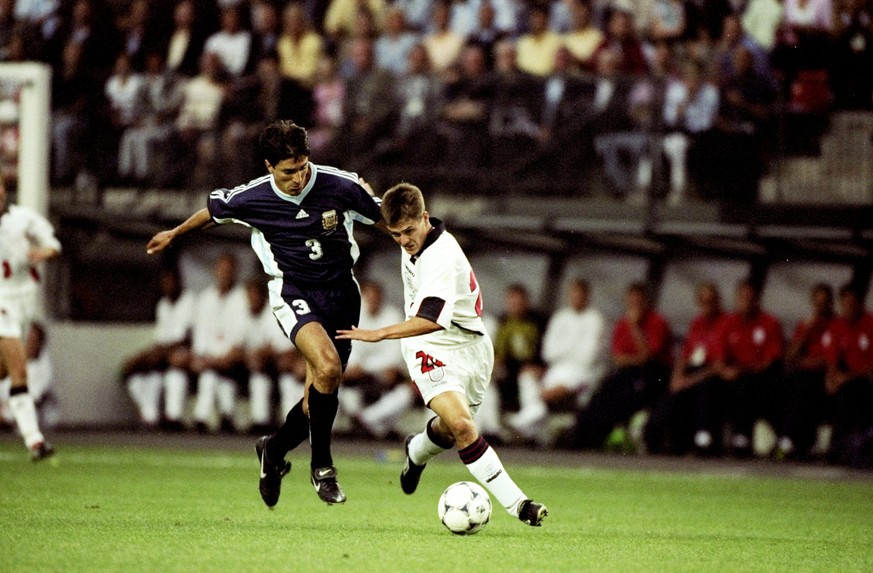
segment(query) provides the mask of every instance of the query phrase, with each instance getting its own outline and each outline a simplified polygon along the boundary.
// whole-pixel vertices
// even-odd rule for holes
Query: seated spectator
[[[428,52],[429,58],[435,72],[439,74],[447,74],[459,60],[465,40],[464,36],[454,32],[449,28],[451,0],[436,0],[431,23],[431,29],[424,35],[423,42]],[[487,57],[485,61],[487,68]]]
[[[280,20],[278,5],[268,0],[251,0],[251,22],[253,61],[259,61],[262,57],[276,52],[279,38],[282,31],[282,24]]]
[[[47,344],[47,334],[44,327],[39,323],[34,322],[30,325],[25,342],[27,381],[28,392],[33,399],[37,412],[39,427],[44,430],[54,428],[58,423],[60,416],[57,397],[55,390],[55,379],[54,370]],[[0,425],[4,424],[14,428],[16,424],[14,415],[10,408],[3,408],[8,400],[11,387],[11,381],[8,377],[0,381]]]
[[[352,75],[346,79],[344,93],[343,128],[339,135],[342,143],[338,145],[346,154],[345,159],[352,169],[360,169],[373,160],[373,153],[382,141],[390,138],[391,128],[396,120],[396,85],[393,76],[388,72],[377,67],[374,60],[374,48],[372,40],[365,38],[353,39],[351,59],[354,68]]]
[[[548,28],[548,10],[546,6],[541,4],[534,4],[529,11],[528,24],[528,32],[520,36],[517,41],[517,64],[519,69],[535,76],[545,77],[551,73],[555,59],[555,55],[562,43],[561,37]]]
[[[760,288],[749,280],[743,280],[736,287],[735,310],[727,316],[718,341],[719,374],[727,383],[727,421],[731,429],[730,447],[732,456],[743,458],[752,455],[752,442],[754,426],[759,419],[768,421],[776,433],[780,431],[780,410],[784,394],[782,390],[784,347],[782,327],[777,318],[762,310],[760,303]]]
[[[827,283],[819,283],[811,290],[812,315],[797,325],[789,343],[785,360],[785,387],[786,395],[782,429],[777,443],[776,458],[806,459],[815,444],[817,429],[826,419],[827,394],[825,384],[829,356],[833,354],[838,320],[834,314],[832,289]]]
[[[767,52],[751,38],[745,34],[739,16],[735,14],[729,14],[724,17],[722,24],[722,33],[717,44],[715,56],[717,73],[719,78],[727,78],[736,76],[739,71],[735,69],[737,48],[744,47],[751,59],[750,63],[754,73],[759,77],[770,79],[772,75]],[[745,69],[743,73],[749,73]]]
[[[871,109],[873,105],[873,73],[868,72],[873,68],[873,25],[873,6],[860,0],[849,0],[841,5],[837,15],[833,54],[830,63],[830,84],[833,90],[835,107],[839,109]]]
[[[119,49],[118,34],[112,17],[105,17],[102,9],[111,10],[108,6],[104,7],[100,0],[75,0],[64,4],[59,27],[50,44],[46,46],[46,56],[49,62],[56,65],[65,57],[64,53],[70,45],[76,45],[80,53],[81,66],[93,77],[102,84],[110,73]]]
[[[142,75],[134,72],[130,56],[123,52],[117,57],[113,74],[109,77],[104,86],[104,92],[109,108],[110,128],[103,136],[115,143],[110,147],[115,151],[108,157],[104,158],[103,163],[110,164],[104,167],[104,172],[112,172],[118,162],[119,142],[124,132],[135,125],[138,121],[138,107],[140,95],[145,85]]]
[[[570,52],[578,65],[587,70],[593,71],[595,67],[593,59],[598,46],[603,42],[604,36],[603,32],[593,24],[592,8],[590,0],[571,0],[560,4],[564,5],[569,4],[572,27],[563,37],[564,44]]]
[[[219,113],[226,94],[226,76],[217,55],[204,51],[201,60],[201,72],[195,77],[180,83],[181,102],[169,143],[163,145],[162,153],[169,153],[172,148],[172,156],[185,161],[176,164],[162,174],[159,185],[168,186],[189,181],[195,185],[211,188],[215,186],[210,178],[214,175],[213,167],[217,154],[217,133]]]
[[[772,132],[773,107],[776,100],[776,94],[769,80],[755,72],[752,54],[743,46],[738,46],[734,54],[734,75],[721,78],[718,116],[716,120],[716,132],[712,138],[712,146],[709,156],[713,161],[707,166],[704,161],[700,166],[700,174],[709,173],[709,177],[702,177],[700,182],[701,194],[706,198],[716,197],[723,201],[738,204],[747,204],[757,199],[758,184],[766,168],[766,151],[765,142],[770,140]]]
[[[165,59],[167,71],[175,74],[187,77],[194,77],[199,71],[202,51],[206,38],[206,31],[196,12],[196,6],[194,0],[180,0],[175,6],[173,12],[173,27],[166,45]]]
[[[679,42],[686,34],[686,18],[684,2],[680,0],[651,0],[643,4],[643,13],[638,19],[638,25],[644,38],[652,44],[663,41],[670,42]]]
[[[404,12],[404,18],[410,30],[419,33],[424,33],[429,25],[434,4],[433,0],[395,0],[392,5],[398,7]]]
[[[488,132],[491,144],[489,159],[491,165],[499,165],[516,164],[536,149],[541,134],[538,116],[542,106],[542,83],[538,77],[521,69],[518,64],[516,46],[509,40],[502,40],[494,46],[495,60],[495,68],[492,74],[492,98],[490,104]]]
[[[469,170],[486,165],[488,158],[488,144],[481,135],[487,131],[489,115],[489,108],[493,93],[493,81],[487,69],[487,59],[482,47],[475,44],[467,44],[463,49],[457,75],[452,76],[445,82],[444,103],[439,128],[448,141],[446,160],[459,169]]]
[[[544,366],[530,365],[523,367],[518,377],[521,409],[508,417],[508,425],[525,438],[533,439],[539,443],[549,443],[550,437],[542,426],[550,411],[568,410],[573,411],[586,406],[606,372],[605,333],[605,321],[600,311],[590,306],[589,283],[582,279],[575,279],[567,291],[567,305],[554,313],[548,323],[542,341],[541,353]]]
[[[278,40],[276,49],[278,54],[280,72],[283,77],[296,82],[304,88],[311,89],[316,83],[319,62],[321,58],[323,49],[323,39],[316,31],[312,29],[306,15],[304,7],[301,3],[291,2],[284,8],[282,15],[282,33]],[[300,121],[295,117],[295,121]]]
[[[354,35],[359,12],[366,11],[373,20],[375,27],[373,32],[377,33],[381,30],[386,6],[384,0],[330,0],[324,20],[323,25],[324,32],[336,42],[350,36]]]
[[[146,55],[158,45],[159,39],[163,39],[153,15],[150,0],[132,0],[126,10],[116,19],[116,27],[121,36],[122,51],[129,59],[131,67],[138,72],[144,70]]]
[[[669,204],[676,205],[684,201],[690,173],[694,182],[705,176],[705,169],[709,167],[712,141],[711,131],[714,127],[719,108],[719,89],[705,77],[702,64],[695,61],[688,61],[683,65],[681,80],[670,82],[667,87],[663,111],[665,127],[669,133],[662,138],[663,149],[670,168],[670,190],[666,200]]]
[[[407,30],[403,11],[398,7],[392,7],[387,10],[385,20],[385,27],[381,34],[376,40],[374,48],[375,52],[375,62],[377,67],[390,72],[396,76],[403,74],[406,70],[410,51],[418,42],[417,35]]]
[[[338,156],[339,152],[335,149],[337,136],[343,124],[343,110],[345,106],[345,83],[339,72],[338,64],[334,55],[324,53],[321,57],[319,62],[315,85],[313,89],[313,126],[308,130],[310,147],[314,158],[318,158],[319,163],[332,164],[339,162],[331,158]]]
[[[493,69],[494,61],[494,47],[500,41],[509,38],[509,34],[504,30],[497,27],[496,18],[496,12],[493,4],[489,1],[481,1],[478,6],[476,24],[473,29],[467,36],[467,42],[477,44],[483,48],[487,58],[487,66],[489,70]]]
[[[266,123],[285,118],[292,118],[301,125],[310,125],[313,112],[312,91],[296,81],[285,78],[279,71],[279,63],[274,53],[263,57],[257,64],[255,73],[233,83],[223,102],[219,119],[220,139],[219,154],[222,160],[222,167],[219,185],[233,185],[259,177],[263,172],[263,158],[259,156],[256,143]]]
[[[442,112],[443,84],[437,75],[432,72],[426,48],[421,43],[414,45],[409,54],[407,70],[398,77],[396,84],[399,115],[391,147],[391,152],[407,165],[429,165],[434,157],[438,155],[442,141],[436,129],[436,122]]]
[[[88,142],[97,128],[102,87],[84,66],[81,60],[81,46],[76,43],[68,43],[63,50],[63,63],[59,71],[52,76],[52,110],[51,132],[52,144],[52,183],[62,185],[69,184],[92,168]]]
[[[141,186],[155,181],[157,173],[162,171],[161,159],[165,157],[155,149],[157,143],[168,139],[173,131],[173,123],[181,101],[181,92],[172,75],[164,72],[163,64],[160,53],[151,53],[146,58],[146,69],[142,77],[142,84],[136,98],[133,123],[122,132],[119,146],[117,171],[121,181]]]
[[[374,344],[354,344],[343,378],[343,391],[340,395],[341,412],[355,421],[356,426],[368,436],[383,439],[393,430],[398,418],[415,404],[417,393],[407,376],[398,340],[384,340]],[[402,322],[403,317],[401,310],[385,303],[383,287],[378,282],[365,281],[361,284],[362,306],[359,328],[374,329]]]
[[[646,181],[640,177],[640,160],[649,150],[649,137],[642,129],[637,109],[649,102],[634,99],[636,82],[620,73],[620,56],[618,52],[600,51],[597,61],[596,91],[586,121],[588,131],[594,136],[594,148],[603,161],[603,168],[609,188],[613,195],[633,200],[645,197],[644,186]]]
[[[603,40],[595,50],[593,60],[595,67],[599,69],[601,65],[599,61],[603,54],[609,53],[611,58],[616,58],[618,66],[616,72],[631,76],[639,76],[646,73],[648,66],[643,51],[642,44],[635,31],[633,14],[622,7],[612,6],[608,19]]]
[[[871,460],[862,458],[861,446],[865,443],[869,444],[869,436],[873,428],[873,361],[873,314],[867,311],[863,302],[862,290],[850,283],[841,288],[839,294],[841,313],[836,328],[836,343],[829,358],[829,367],[826,380],[826,389],[833,402],[832,432],[830,459],[835,462],[851,465],[869,465]]]
[[[237,267],[236,258],[231,254],[223,254],[214,263],[215,284],[207,288],[198,295],[195,305],[192,335],[192,356],[190,365],[192,373],[197,377],[197,393],[194,408],[195,426],[198,432],[208,432],[217,413],[221,432],[236,432],[235,409],[239,385],[245,376],[245,337],[249,321],[249,313],[245,290],[236,283]]]
[[[545,322],[539,314],[532,308],[527,288],[519,283],[506,287],[504,299],[505,313],[499,317],[494,339],[495,357],[494,376],[493,380],[499,391],[500,409],[504,412],[514,412],[520,409],[519,382],[520,373],[527,367],[541,364],[540,351]]]
[[[180,430],[184,401],[187,394],[187,374],[190,358],[190,341],[195,300],[195,295],[182,289],[180,278],[177,269],[165,269],[160,273],[159,286],[161,296],[155,310],[155,327],[152,344],[147,348],[125,360],[122,370],[122,377],[126,384],[128,392],[137,408],[142,426],[147,429],[157,429],[160,425],[169,430]],[[162,394],[165,394],[165,412],[162,420],[160,405]]]
[[[577,414],[575,425],[570,432],[570,445],[580,448],[603,448],[607,442],[626,444],[628,440],[626,428],[635,413],[652,407],[662,399],[668,388],[672,363],[670,328],[665,318],[652,308],[647,287],[640,283],[634,283],[627,289],[625,299],[626,312],[614,328],[611,349],[614,371],[604,379],[586,407]]]
[[[251,71],[253,67],[252,35],[250,30],[244,27],[241,8],[237,6],[227,6],[221,9],[220,18],[221,28],[207,38],[203,49],[205,53],[215,54],[224,71],[234,78],[238,78]]]
[[[275,393],[274,382],[276,378],[283,378],[281,389],[283,396],[282,401],[296,403],[303,395],[303,385],[297,376],[305,376],[305,363],[296,348],[277,323],[269,304],[266,284],[258,278],[247,282],[245,287],[249,312],[248,332],[245,338],[245,362],[248,372],[248,387],[251,422],[250,433],[259,435],[272,431],[276,420],[276,415],[273,397]],[[294,394],[290,396],[283,395],[290,391]]]
[[[13,11],[14,19],[18,24],[23,36],[30,38],[33,44],[32,48],[33,54],[41,59],[45,56],[44,49],[46,45],[51,45],[61,26],[61,17],[59,13],[60,0],[14,0],[14,7]]]
[[[712,283],[706,283],[698,287],[696,294],[697,302],[700,312],[691,322],[670,380],[669,392],[652,409],[644,430],[644,439],[649,453],[666,453],[674,455],[682,455],[692,450],[702,456],[718,455],[722,450],[722,430],[724,419],[723,399],[725,394],[724,380],[720,379],[717,360],[720,330],[723,326],[725,315],[722,310],[718,288]]]
[[[766,52],[772,51],[775,45],[779,28],[782,23],[784,11],[783,3],[778,0],[750,0],[741,16],[741,23],[744,33]]]

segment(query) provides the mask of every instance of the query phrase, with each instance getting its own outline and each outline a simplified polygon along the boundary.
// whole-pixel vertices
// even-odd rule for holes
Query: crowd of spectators
[[[677,204],[692,196],[740,201],[753,200],[777,130],[786,134],[788,147],[804,148],[813,120],[832,107],[871,108],[873,88],[873,11],[869,0],[485,0],[131,0],[0,0],[0,60],[40,60],[52,65],[52,183],[66,186],[85,176],[103,185],[124,184],[164,187],[219,187],[262,173],[252,144],[263,123],[284,116],[311,129],[313,159],[354,170],[441,165],[450,174],[488,173],[566,183],[584,192],[596,181],[611,194],[632,199],[653,193]],[[780,131],[777,124],[787,117],[797,119]]]

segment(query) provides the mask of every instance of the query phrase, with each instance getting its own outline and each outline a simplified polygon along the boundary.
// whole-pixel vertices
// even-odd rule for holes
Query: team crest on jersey
[[[338,221],[336,210],[332,210],[322,213],[322,222],[324,230],[329,233],[335,231]]]

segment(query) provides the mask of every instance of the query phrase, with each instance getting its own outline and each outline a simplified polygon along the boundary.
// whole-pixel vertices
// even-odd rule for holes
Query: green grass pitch
[[[542,528],[526,527],[495,505],[491,523],[476,536],[456,537],[444,529],[436,517],[436,500],[448,483],[471,478],[455,456],[447,453],[430,464],[415,496],[403,496],[397,483],[399,449],[391,451],[387,462],[347,447],[336,459],[349,501],[343,506],[327,506],[318,501],[308,482],[306,452],[293,453],[294,468],[284,481],[281,501],[273,512],[264,508],[257,491],[257,462],[251,447],[234,444],[205,449],[150,445],[110,446],[59,443],[58,465],[30,463],[20,442],[0,439],[0,517],[0,573],[119,571],[127,573],[306,571],[311,572],[551,572],[612,571],[620,572],[719,571],[873,571],[873,480],[782,477],[730,471],[658,471],[646,468],[614,469],[586,465],[583,457],[570,456],[563,462],[532,466],[516,458],[506,464],[513,477],[531,496],[548,504],[551,513]]]

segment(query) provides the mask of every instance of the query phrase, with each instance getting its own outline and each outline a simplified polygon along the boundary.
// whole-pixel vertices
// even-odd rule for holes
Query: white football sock
[[[255,372],[251,374],[249,381],[249,396],[251,420],[253,424],[262,425],[268,425],[271,421],[270,395],[271,385],[271,380],[266,374],[259,372]]]
[[[167,420],[175,422],[181,421],[183,415],[188,386],[188,379],[185,372],[176,368],[172,368],[165,373],[164,378],[165,404],[165,416]]]
[[[131,375],[128,379],[127,384],[128,392],[132,400],[141,412],[142,408],[145,382],[145,375],[140,373]]]
[[[426,430],[414,436],[409,444],[409,456],[413,463],[417,465],[424,465],[435,456],[447,450],[430,440]]]
[[[221,376],[217,376],[218,381],[216,391],[219,414],[223,417],[233,418],[235,409],[237,393],[237,386],[234,380]]]
[[[218,377],[214,371],[209,370],[201,373],[198,379],[197,392],[194,409],[194,418],[197,423],[209,423],[215,412],[215,405],[218,382]]]
[[[155,425],[159,422],[160,412],[159,408],[162,388],[162,375],[157,372],[151,372],[143,378],[140,409],[143,422],[150,425]]]
[[[22,437],[27,448],[30,449],[44,441],[44,437],[39,428],[36,410],[32,396],[26,392],[11,395],[8,401],[8,405],[13,414]]]
[[[488,446],[484,453],[476,460],[466,465],[469,471],[497,500],[510,514],[517,516],[520,503],[528,498],[507,473],[502,464],[496,452],[492,447]]]

